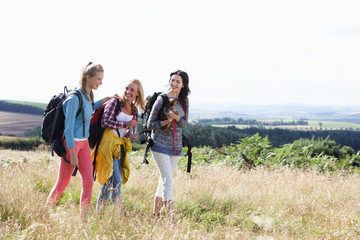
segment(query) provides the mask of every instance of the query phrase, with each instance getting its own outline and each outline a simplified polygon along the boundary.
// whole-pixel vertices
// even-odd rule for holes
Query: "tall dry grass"
[[[0,150],[0,212],[1,216],[0,229],[0,237],[6,239],[179,239],[360,239],[360,179],[359,175],[321,174],[316,172],[285,168],[278,170],[270,170],[263,168],[246,171],[242,171],[222,166],[193,166],[192,173],[188,174],[180,168],[176,173],[174,190],[178,224],[170,224],[165,217],[155,222],[151,215],[154,195],[158,178],[157,168],[151,160],[150,165],[140,165],[142,153],[131,155],[132,169],[130,180],[122,190],[127,216],[122,216],[109,204],[104,213],[99,215],[94,213],[94,208],[100,187],[98,183],[94,184],[92,204],[88,225],[81,228],[79,214],[79,199],[81,188],[81,182],[78,176],[72,179],[70,184],[62,196],[57,207],[49,212],[44,205],[48,194],[57,179],[58,158],[45,151],[28,152],[4,150]]]

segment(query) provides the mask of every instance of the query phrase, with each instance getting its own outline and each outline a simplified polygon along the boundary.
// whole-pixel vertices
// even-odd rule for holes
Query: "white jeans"
[[[179,160],[181,156],[174,156],[152,151],[153,158],[154,158],[157,164],[158,168],[160,172],[160,176],[156,194],[156,197],[162,197],[164,202],[165,201],[173,200],[173,178],[172,178]]]

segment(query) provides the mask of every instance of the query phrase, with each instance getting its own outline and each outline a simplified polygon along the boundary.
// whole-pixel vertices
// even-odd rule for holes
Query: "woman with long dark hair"
[[[160,173],[160,177],[154,202],[154,211],[153,213],[155,217],[159,216],[163,206],[165,206],[166,211],[172,221],[175,221],[174,211],[173,188],[173,176],[182,151],[182,129],[186,127],[188,119],[189,105],[188,95],[190,94],[188,73],[178,70],[170,74],[169,87],[168,91],[166,94],[172,106],[168,106],[171,110],[166,113],[167,117],[167,120],[159,120],[159,115],[163,108],[164,103],[163,99],[160,95],[155,102],[149,117],[148,125],[148,129],[153,130],[152,137],[154,144],[151,149],[153,157],[157,164]],[[170,124],[169,131],[164,131],[163,127]]]

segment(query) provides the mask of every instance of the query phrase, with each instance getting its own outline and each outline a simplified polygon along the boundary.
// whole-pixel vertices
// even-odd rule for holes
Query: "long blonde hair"
[[[94,103],[94,95],[92,90],[91,89],[90,94],[91,100],[90,100],[86,91],[87,77],[87,76],[91,77],[95,76],[97,72],[104,72],[104,71],[103,67],[99,64],[91,62],[89,62],[82,70],[80,79],[79,84],[81,88],[82,91],[87,99],[93,103]]]
[[[138,87],[138,96],[136,98],[135,103],[135,107],[142,109],[144,112],[145,108],[144,93],[143,88],[141,82],[137,79],[133,79],[129,81],[131,82],[129,83],[133,83],[137,85]]]

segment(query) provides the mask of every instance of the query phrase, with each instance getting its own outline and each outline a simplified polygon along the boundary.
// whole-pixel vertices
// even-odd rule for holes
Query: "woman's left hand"
[[[113,96],[113,98],[118,98],[116,99],[121,100],[120,94],[119,96],[116,92]]]
[[[176,114],[172,111],[171,110],[168,114],[170,118],[171,118],[177,121],[177,123],[180,119],[180,115]]]
[[[111,97],[105,97],[101,99],[102,103],[102,104],[108,101]]]
[[[111,99],[112,98],[116,98],[120,100],[121,100],[121,98],[116,92],[113,96],[109,97],[109,96],[102,99],[101,98],[102,102],[103,103],[104,103]]]

